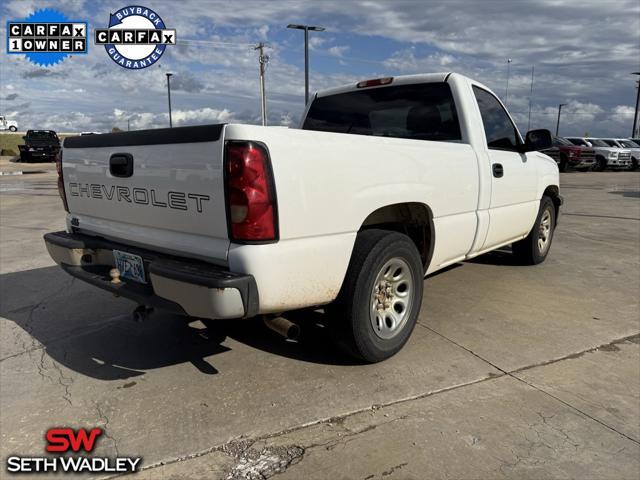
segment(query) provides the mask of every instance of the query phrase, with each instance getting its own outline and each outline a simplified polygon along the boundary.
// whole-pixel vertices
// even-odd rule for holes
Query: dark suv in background
[[[60,141],[55,131],[49,130],[28,130],[23,139],[26,144],[18,146],[20,153],[20,158],[22,162],[31,162],[40,161],[38,162],[54,161],[60,149]]]

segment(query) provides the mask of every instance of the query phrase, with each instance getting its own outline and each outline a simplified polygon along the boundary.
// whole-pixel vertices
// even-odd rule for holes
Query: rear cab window
[[[423,140],[460,142],[462,138],[460,126],[451,89],[447,83],[439,82],[363,89],[314,99],[302,128],[308,130]]]

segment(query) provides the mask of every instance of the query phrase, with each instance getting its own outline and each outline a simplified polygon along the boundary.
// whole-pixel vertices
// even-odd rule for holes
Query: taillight
[[[259,242],[275,241],[277,237],[277,218],[275,192],[271,167],[267,151],[263,146],[253,142],[228,142],[226,146],[225,165],[227,213],[230,228],[229,234],[231,239],[236,241]]]
[[[56,167],[58,175],[58,191],[61,199],[63,203],[64,209],[69,212],[68,204],[66,199],[66,195],[64,185],[62,165],[62,149],[59,149],[56,155],[55,159]]]
[[[386,77],[382,78],[362,81],[357,83],[356,86],[358,88],[363,88],[376,86],[385,85],[392,83],[393,79],[393,77]]]

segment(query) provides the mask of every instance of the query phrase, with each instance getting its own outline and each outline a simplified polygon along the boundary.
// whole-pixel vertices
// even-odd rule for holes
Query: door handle
[[[503,177],[504,171],[502,164],[496,163],[495,162],[492,166],[493,176],[497,178]]]
[[[131,177],[133,173],[133,156],[128,153],[117,153],[111,155],[109,162],[109,170],[111,174],[116,177],[124,178]]]

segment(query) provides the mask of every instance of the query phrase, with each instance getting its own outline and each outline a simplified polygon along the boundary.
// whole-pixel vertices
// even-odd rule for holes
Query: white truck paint
[[[334,302],[348,281],[348,274],[362,232],[374,228],[403,231],[410,236],[422,260],[420,278],[454,263],[518,241],[539,245],[545,228],[549,245],[560,202],[558,169],[555,160],[534,150],[548,148],[549,132],[536,130],[525,143],[499,99],[486,87],[462,75],[445,73],[398,77],[342,87],[318,93],[308,108],[302,130],[234,124],[88,136],[65,141],[62,166],[64,196],[68,204],[67,230],[44,237],[52,257],[70,273],[108,290],[118,289],[144,304],[146,294],[177,305],[189,315],[213,319],[277,313]],[[274,241],[231,241],[231,223],[244,210],[229,206],[229,145],[247,141],[268,154],[274,188],[276,235]],[[349,134],[320,131],[322,108],[336,99],[352,100],[401,96],[419,88],[447,92],[451,99],[432,105],[385,99],[387,110],[372,109],[365,120],[370,130]],[[110,281],[106,271],[115,265],[111,251],[117,247],[143,257],[150,282],[142,296]],[[253,286],[245,288],[197,280],[170,269],[181,269],[174,261],[197,262],[197,267],[250,278]],[[131,176],[118,179],[110,168],[110,157],[129,154],[135,167]],[[407,339],[383,354],[355,353],[374,362],[396,352]],[[460,131],[447,141],[436,141],[441,131]],[[418,304],[407,306],[416,317],[422,288],[413,297]],[[542,261],[548,251],[547,243],[532,263]],[[389,125],[375,131],[373,121]],[[393,121],[393,115],[404,115],[401,122]],[[246,295],[253,295],[256,301],[247,303]],[[403,319],[409,332],[414,324]],[[153,267],[155,255],[162,260]],[[514,146],[505,146],[511,136]],[[156,141],[142,141],[151,135]],[[211,133],[218,127],[219,137]],[[349,111],[335,113],[349,116]]]

